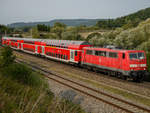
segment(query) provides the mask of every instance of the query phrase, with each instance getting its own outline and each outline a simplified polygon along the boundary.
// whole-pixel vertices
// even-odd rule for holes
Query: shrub
[[[16,63],[9,65],[10,66],[4,68],[3,70],[3,74],[17,80],[22,83],[25,84],[34,86],[38,86],[42,84],[42,81],[40,77],[37,73],[33,72],[32,72],[31,68],[30,68],[23,64],[17,64]]]
[[[62,34],[63,40],[82,40],[84,39],[80,36],[82,35],[80,35],[75,31],[68,31],[63,33]]]
[[[1,49],[0,58],[0,66],[3,67],[7,66],[13,63],[15,59],[15,55],[14,57],[13,52],[11,48],[7,46]]]

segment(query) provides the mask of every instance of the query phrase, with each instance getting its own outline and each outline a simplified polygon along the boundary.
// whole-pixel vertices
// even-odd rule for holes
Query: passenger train
[[[2,45],[5,46],[5,45],[9,46],[14,49],[23,51],[32,54],[43,56],[48,58],[57,60],[68,63],[75,64],[95,70],[101,71],[104,72],[109,75],[120,77],[125,79],[130,78],[134,80],[135,81],[142,81],[144,77],[147,73],[147,66],[146,55],[144,51],[140,50],[126,50],[111,48],[102,48],[94,47],[89,43],[85,41],[78,41],[62,40],[42,39],[36,39],[22,38],[6,37],[2,37]]]

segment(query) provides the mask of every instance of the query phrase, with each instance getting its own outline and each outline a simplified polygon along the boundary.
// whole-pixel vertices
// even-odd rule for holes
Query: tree
[[[37,30],[40,31],[46,32],[50,32],[50,26],[47,26],[43,24],[38,24],[37,26]]]
[[[40,35],[37,29],[37,27],[35,27],[30,30],[30,31],[33,38],[40,38]]]
[[[82,35],[80,35],[75,31],[67,31],[63,33],[62,36],[64,40],[82,40],[84,39],[80,36]]]
[[[66,28],[66,25],[64,23],[56,22],[55,24],[54,22],[54,27],[59,27]]]
[[[66,29],[66,25],[62,23],[56,22],[53,27],[52,30],[52,32],[56,33],[60,40],[61,38],[62,40],[62,34],[65,30]]]
[[[94,32],[96,33],[92,33],[87,36],[86,40],[88,41],[94,37],[100,37],[102,35],[100,33]]]

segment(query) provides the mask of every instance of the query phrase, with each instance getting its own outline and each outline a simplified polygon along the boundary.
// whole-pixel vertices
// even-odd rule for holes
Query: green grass
[[[54,68],[50,68],[53,69],[55,71],[64,75],[66,75],[73,78],[77,79],[90,84],[98,88],[100,88],[106,90],[106,91],[111,92],[118,95],[122,96],[133,101],[135,101],[141,103],[145,105],[150,106],[150,99],[145,98],[134,94],[132,93],[126,92],[126,91],[111,87],[107,85],[102,84],[92,80],[85,78],[82,77],[75,74],[73,74],[69,72],[59,69]]]

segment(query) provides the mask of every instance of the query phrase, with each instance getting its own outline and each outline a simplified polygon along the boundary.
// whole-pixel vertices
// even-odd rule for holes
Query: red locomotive
[[[147,66],[146,56],[144,51],[136,50],[123,50],[117,49],[99,48],[87,48],[87,47],[83,49],[82,58],[81,63],[82,61],[82,65],[90,66],[90,67],[95,69],[99,69],[104,72],[106,72],[110,75],[113,75],[119,77],[123,77],[124,79],[128,78],[132,78],[136,81],[142,80],[145,74],[146,74]]]
[[[90,68],[95,70],[102,71],[110,75],[112,75],[126,79],[127,78],[132,78],[133,80],[140,81],[143,79],[147,72],[147,64],[145,52],[140,50],[126,50],[116,49],[102,48],[98,48],[92,47],[92,45],[87,42],[83,41],[79,41],[59,40],[39,39],[19,38],[7,37],[3,37],[2,40],[2,45],[7,45],[13,48],[14,49],[20,50],[33,54],[44,56],[53,59],[58,60],[69,63],[73,63]]]

